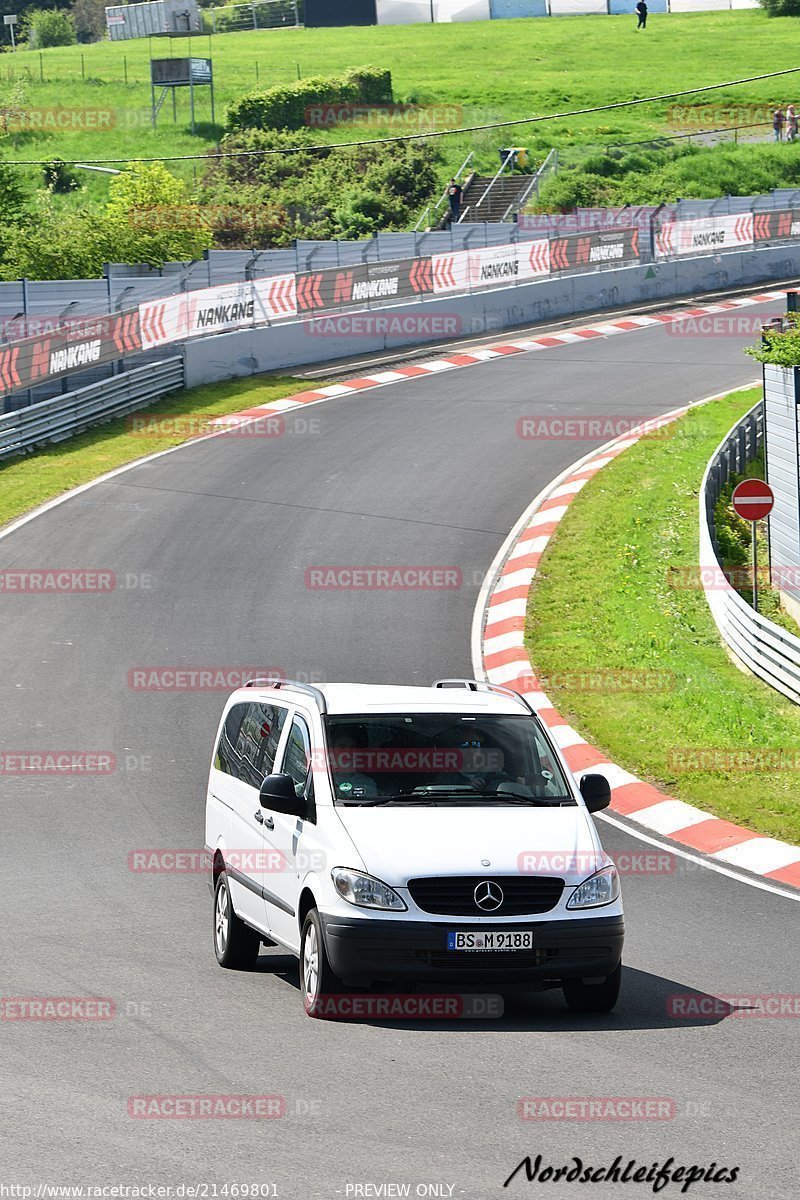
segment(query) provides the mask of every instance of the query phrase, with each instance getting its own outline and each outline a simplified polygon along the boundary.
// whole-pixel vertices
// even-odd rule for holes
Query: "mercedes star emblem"
[[[475,904],[484,911],[489,912],[496,911],[503,903],[504,895],[502,890],[496,883],[485,881],[476,886],[474,893]]]

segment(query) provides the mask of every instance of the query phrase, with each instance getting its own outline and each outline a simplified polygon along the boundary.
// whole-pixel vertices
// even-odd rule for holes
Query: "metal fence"
[[[113,378],[32,405],[26,408],[0,416],[0,460],[5,459],[64,440],[100,423],[128,414],[156,401],[163,395],[184,386],[183,356],[175,356],[118,375]]]
[[[800,703],[800,638],[786,631],[754,610],[725,579],[719,559],[714,520],[715,505],[732,475],[741,473],[757,455],[763,443],[764,433],[763,403],[759,403],[730,431],[708,464],[700,490],[700,566],[705,596],[723,640],[739,659],[757,676],[796,703]]]
[[[240,31],[258,30],[300,26],[303,21],[303,0],[257,0],[251,3],[240,3],[206,9],[201,13],[204,31],[214,33],[224,33]]]

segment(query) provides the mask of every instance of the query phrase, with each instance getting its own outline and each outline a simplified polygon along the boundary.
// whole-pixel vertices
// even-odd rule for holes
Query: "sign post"
[[[16,49],[14,28],[18,21],[18,16],[15,14],[4,15],[3,22],[10,30],[12,51],[13,53]]]
[[[774,504],[774,494],[768,483],[756,478],[745,480],[736,486],[732,495],[732,505],[737,515],[751,523],[752,535],[753,609],[758,612],[757,567],[757,552],[756,523],[770,513]]]

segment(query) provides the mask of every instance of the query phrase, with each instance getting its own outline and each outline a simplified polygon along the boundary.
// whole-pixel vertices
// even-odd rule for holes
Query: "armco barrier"
[[[722,490],[733,474],[742,472],[748,462],[755,458],[763,439],[763,410],[760,402],[729,432],[710,461],[703,478],[700,494],[700,548],[699,561],[705,596],[723,640],[738,658],[757,676],[796,703],[800,703],[800,637],[794,636],[756,612],[725,579],[715,548],[714,509]]]
[[[100,423],[135,411],[158,399],[168,392],[182,388],[184,384],[183,359],[177,356],[139,368],[75,391],[46,400],[0,417],[0,460],[63,440]]]

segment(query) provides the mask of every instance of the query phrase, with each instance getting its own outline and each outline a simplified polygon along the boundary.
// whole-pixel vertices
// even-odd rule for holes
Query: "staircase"
[[[531,186],[532,175],[503,175],[497,178],[487,195],[482,200],[494,177],[472,174],[467,181],[463,192],[460,225],[479,222],[501,222],[510,208],[509,216],[516,213],[522,205],[525,196]]]

